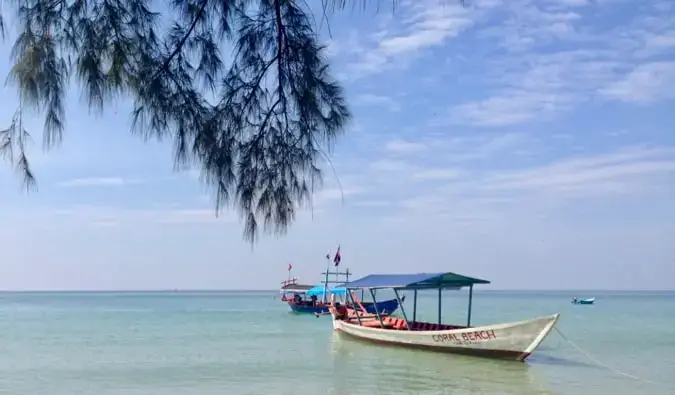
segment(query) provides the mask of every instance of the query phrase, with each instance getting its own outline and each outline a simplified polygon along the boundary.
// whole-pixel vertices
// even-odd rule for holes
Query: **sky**
[[[342,265],[359,277],[367,274],[452,271],[493,281],[486,289],[675,289],[675,3],[669,0],[469,0],[464,8],[451,0],[401,0],[394,12],[386,7],[343,11],[328,15],[328,23],[317,20],[335,75],[344,86],[354,117],[331,156],[336,175],[326,166],[324,187],[314,196],[314,209],[303,211],[285,236],[263,236],[254,247],[242,240],[243,225],[233,210],[215,217],[213,201],[194,171],[174,172],[171,144],[144,140],[130,133],[130,104],[122,101],[99,116],[90,114],[76,83],[69,94],[65,137],[61,147],[45,153],[41,148],[42,116],[36,115],[27,122],[35,141],[29,152],[38,181],[39,192],[25,194],[19,177],[6,164],[0,164],[0,290],[249,289],[276,289],[287,276],[287,264],[304,283],[317,283],[326,265],[325,255],[341,245]],[[8,125],[16,105],[16,91],[10,85],[1,92],[0,124]],[[8,59],[13,36],[0,46],[0,59]],[[9,73],[10,61],[0,61],[0,76]]]

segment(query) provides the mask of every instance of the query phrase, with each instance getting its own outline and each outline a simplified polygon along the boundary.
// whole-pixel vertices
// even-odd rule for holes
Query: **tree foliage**
[[[73,79],[81,84],[91,109],[102,111],[111,100],[129,96],[133,101],[133,132],[145,138],[172,139],[177,169],[195,165],[201,168],[202,180],[213,188],[217,210],[228,204],[234,205],[244,220],[244,238],[253,243],[261,231],[280,234],[293,222],[297,209],[310,203],[312,193],[322,180],[321,153],[330,150],[351,116],[341,88],[331,76],[308,4],[300,0],[102,0],[9,0],[10,8],[20,28],[12,49],[13,66],[9,78],[19,89],[21,100],[10,127],[0,132],[0,152],[23,174],[26,186],[34,187],[35,180],[25,155],[28,133],[22,126],[24,106],[30,106],[44,115],[43,144],[48,148],[60,142],[65,130],[64,96]],[[224,48],[232,48],[232,59],[225,62]],[[334,7],[345,7],[343,0],[330,3]]]

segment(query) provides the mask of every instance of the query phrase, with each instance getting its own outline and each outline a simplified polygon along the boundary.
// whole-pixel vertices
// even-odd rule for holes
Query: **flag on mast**
[[[333,260],[334,264],[335,268],[336,267],[340,264],[341,260],[341,252],[339,244],[335,255]]]
[[[292,264],[289,263],[288,266],[288,271],[290,272],[292,269]]]

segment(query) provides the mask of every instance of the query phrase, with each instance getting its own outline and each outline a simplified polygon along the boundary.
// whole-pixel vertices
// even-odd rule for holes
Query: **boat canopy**
[[[325,287],[322,285],[318,286],[316,286],[306,291],[306,295],[309,296],[323,296],[325,291]],[[334,287],[328,289],[328,293],[330,294],[341,295],[345,295],[347,290],[343,287]]]
[[[310,285],[306,285],[291,283],[281,287],[280,292],[291,293],[289,292],[299,293],[303,293],[314,287]]]
[[[381,289],[385,288],[402,289],[458,289],[476,284],[489,284],[489,281],[465,276],[450,272],[445,272],[441,273],[396,274],[372,274],[357,280],[343,284],[340,287],[348,289]]]

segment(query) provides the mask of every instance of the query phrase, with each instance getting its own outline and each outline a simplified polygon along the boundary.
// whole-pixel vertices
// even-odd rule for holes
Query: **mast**
[[[323,303],[327,303],[328,281],[329,272],[330,266],[330,251],[326,256],[326,267],[324,284]]]
[[[335,266],[335,272],[331,272],[331,255],[330,250],[326,257],[326,268],[325,272],[321,273],[324,277],[323,284],[324,293],[323,302],[327,304],[328,300],[329,284],[334,284],[349,283],[349,276],[352,274],[347,267],[344,272],[340,272],[339,265],[340,261],[338,260]],[[329,280],[329,276],[333,274],[335,275],[335,280]],[[344,276],[345,280],[341,280],[341,276]],[[339,245],[336,255],[336,257],[339,252]],[[346,295],[345,297],[345,303],[347,300]]]

